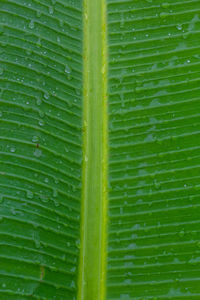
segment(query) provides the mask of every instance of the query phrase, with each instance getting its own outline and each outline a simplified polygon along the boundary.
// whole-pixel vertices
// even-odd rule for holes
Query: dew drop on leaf
[[[59,179],[56,178],[55,180],[55,184],[58,184],[59,183]]]
[[[47,203],[49,200],[47,196],[42,194],[39,195],[39,196],[42,202]]]
[[[49,181],[48,177],[47,179],[46,177],[44,180],[45,183],[48,183]]]
[[[70,285],[71,288],[75,288],[75,281],[73,279]]]
[[[37,239],[34,240],[35,244],[35,245],[37,249],[40,248],[40,241]]]
[[[71,73],[71,69],[67,64],[65,67],[65,73],[70,74]]]
[[[60,18],[59,23],[60,27],[63,27],[64,23],[65,22],[61,19]]]
[[[16,149],[15,147],[11,147],[10,150],[11,153],[13,153],[17,150]]]
[[[59,202],[54,200],[54,204],[56,207],[60,206]]]
[[[165,19],[168,15],[169,14],[165,12],[161,12],[160,14],[160,18],[163,19]]]
[[[39,19],[41,15],[41,11],[39,10],[36,11],[36,15]]]
[[[57,197],[58,194],[57,189],[53,189],[53,197]]]
[[[169,8],[170,4],[167,2],[165,2],[160,5],[164,8]]]
[[[36,101],[36,103],[38,106],[41,105],[42,101],[40,98],[37,98]]]
[[[47,93],[44,93],[44,97],[45,99],[49,99],[49,93],[45,92]]]
[[[32,29],[34,28],[34,21],[32,19],[29,24],[29,28]]]
[[[179,236],[182,237],[183,237],[185,233],[182,229],[179,233]]]
[[[49,6],[49,14],[53,14],[54,12],[54,8],[51,6]]]
[[[34,142],[34,143],[39,141],[39,140],[38,136],[33,136],[32,138],[32,142]]]
[[[182,26],[183,25],[179,24],[175,27],[179,30],[182,30]]]
[[[26,194],[26,195],[28,199],[32,199],[33,197],[33,192],[28,190]]]
[[[41,126],[44,126],[44,121],[43,120],[39,120],[38,124]]]
[[[43,152],[39,149],[35,149],[34,154],[34,156],[38,158],[39,157],[41,157],[42,153]]]
[[[80,248],[80,239],[77,239],[76,241],[76,245],[79,250]]]
[[[40,110],[39,113],[39,115],[42,119],[44,116],[44,112]]]

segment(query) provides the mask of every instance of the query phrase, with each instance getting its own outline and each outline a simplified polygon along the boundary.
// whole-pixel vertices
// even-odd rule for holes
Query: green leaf
[[[199,201],[200,191],[200,10],[200,0],[61,0],[0,0],[0,231],[0,300],[160,300],[200,300],[199,274],[200,264],[200,229],[199,225],[200,207]]]

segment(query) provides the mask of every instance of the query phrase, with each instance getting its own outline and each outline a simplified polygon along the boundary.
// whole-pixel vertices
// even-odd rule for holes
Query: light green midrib
[[[84,84],[83,99],[83,167],[82,180],[83,184],[81,210],[81,235],[80,256],[78,286],[78,300],[104,300],[106,296],[106,269],[107,223],[107,160],[108,154],[107,139],[107,127],[108,119],[107,108],[107,53],[106,30],[106,0],[84,0],[83,17],[84,24],[83,37],[84,41],[83,46],[84,57],[83,86]]]

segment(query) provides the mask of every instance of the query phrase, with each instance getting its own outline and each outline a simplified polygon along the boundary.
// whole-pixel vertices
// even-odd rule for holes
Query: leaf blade
[[[62,1],[53,5],[43,1],[37,2],[7,1],[0,4],[0,13],[3,21],[1,39],[1,110],[1,195],[2,200],[1,211],[2,218],[1,223],[1,297],[26,299],[31,296],[35,299],[63,299],[75,297],[79,247],[78,243],[80,223],[81,151],[82,136],[81,127],[82,93],[81,24],[80,2],[66,4]]]
[[[109,204],[110,225],[109,230],[108,253],[108,299],[198,299],[200,291],[198,285],[198,261],[199,253],[197,245],[199,238],[199,232],[194,227],[198,218],[198,207],[194,203],[198,196],[198,192],[195,187],[199,180],[198,173],[199,123],[196,113],[199,109],[198,99],[199,91],[198,82],[199,78],[198,63],[198,57],[200,50],[196,43],[199,33],[199,23],[198,19],[199,3],[188,1],[168,1],[164,3],[160,1],[108,1],[109,63],[110,143],[109,178],[110,185]]]

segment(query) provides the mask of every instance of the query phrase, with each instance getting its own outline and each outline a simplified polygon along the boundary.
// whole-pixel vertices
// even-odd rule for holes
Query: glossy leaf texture
[[[109,116],[110,120],[109,141],[110,149],[109,172],[110,193],[109,200],[109,212],[110,220],[108,246],[108,299],[158,299],[199,299],[200,295],[199,275],[200,249],[199,212],[200,214],[199,198],[200,176],[199,178],[200,148],[200,51],[199,43],[200,33],[200,1],[163,1],[157,0],[149,1],[114,1],[108,0],[109,68]]]
[[[79,249],[81,176],[82,138],[82,54],[82,23],[81,2],[60,1],[55,4],[47,1],[0,1],[1,30],[0,41],[1,75],[0,79],[1,93],[1,121],[0,147],[1,175],[0,179],[1,199],[0,248],[0,299],[35,299],[54,299],[58,300],[73,299],[76,293],[76,284]]]
[[[200,296],[200,229],[199,225],[200,207],[199,203],[200,187],[200,53],[200,0],[106,0],[107,11],[108,117],[108,210],[106,280],[106,300],[113,300],[198,300]],[[77,300],[79,260],[81,247],[80,218],[83,207],[81,200],[82,191],[83,119],[84,96],[83,91],[83,50],[84,30],[83,25],[84,9],[82,0],[1,0],[0,5],[0,213],[0,299],[13,300]]]

